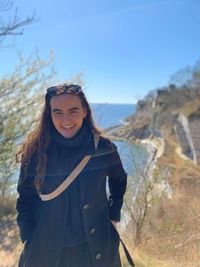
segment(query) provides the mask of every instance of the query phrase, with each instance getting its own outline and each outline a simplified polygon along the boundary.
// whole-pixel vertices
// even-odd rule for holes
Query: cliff
[[[200,165],[200,88],[196,89],[189,89],[187,88],[177,89],[172,86],[149,93],[145,99],[138,101],[136,111],[134,115],[128,117],[124,120],[127,124],[108,129],[111,136],[118,139],[138,140],[157,137],[168,141],[169,137],[173,138],[173,135],[176,139],[176,142],[185,156],[193,160],[196,164]]]

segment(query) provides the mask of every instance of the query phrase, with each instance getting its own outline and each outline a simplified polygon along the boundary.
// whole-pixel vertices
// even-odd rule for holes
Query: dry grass
[[[154,205],[149,212],[143,232],[143,242],[139,247],[135,248],[130,240],[130,251],[133,251],[133,256],[136,262],[136,267],[200,267],[200,200],[196,195],[196,189],[193,193],[190,187],[190,195],[185,195],[177,193],[174,196],[172,200],[164,198]]]
[[[18,263],[20,252],[21,254],[22,248],[22,243],[20,242],[18,228],[16,222],[16,215],[9,215],[11,216],[2,217],[0,223],[0,267],[16,267]]]
[[[200,101],[199,99],[195,99],[187,103],[182,107],[176,110],[175,112],[178,113],[182,114],[187,117],[188,117],[192,114],[196,112],[200,107]]]

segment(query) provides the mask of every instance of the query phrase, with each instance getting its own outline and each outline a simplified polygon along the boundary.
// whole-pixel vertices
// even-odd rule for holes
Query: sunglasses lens
[[[77,94],[80,93],[82,91],[81,87],[79,85],[75,85],[71,84],[71,85],[55,86],[53,86],[47,89],[47,94],[51,96],[60,95],[58,94],[67,93]]]
[[[69,92],[77,94],[78,93],[81,91],[81,87],[77,85],[73,85],[69,86],[67,89],[66,87],[66,92],[68,92],[71,93]]]

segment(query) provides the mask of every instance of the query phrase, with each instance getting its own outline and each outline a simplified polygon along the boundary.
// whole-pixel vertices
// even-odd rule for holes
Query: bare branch
[[[13,2],[9,0],[1,0],[0,3],[0,12],[4,12],[10,10],[12,8],[13,4]]]
[[[4,37],[8,35],[22,35],[23,33],[23,29],[22,27],[29,25],[36,21],[35,18],[34,14],[33,16],[29,17],[26,18],[26,19],[19,21],[17,17],[14,18],[14,20],[3,25],[1,25],[0,30],[0,37]],[[20,32],[19,30],[20,28]]]
[[[17,12],[17,8],[16,8],[12,19],[7,19],[8,18],[8,14],[3,17],[1,15],[0,24],[0,42],[2,43],[4,40],[6,36],[11,36],[22,35],[25,27],[35,22],[36,22],[36,16],[34,13],[30,16],[28,16],[24,19],[19,18]],[[9,0],[0,1],[0,12],[8,12],[12,10],[13,6],[13,2]],[[7,18],[5,19],[3,19],[3,18]]]

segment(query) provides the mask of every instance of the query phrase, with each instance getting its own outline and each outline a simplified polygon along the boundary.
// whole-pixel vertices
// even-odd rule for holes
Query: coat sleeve
[[[36,218],[38,205],[40,200],[33,182],[34,182],[34,178],[35,177],[31,176],[24,177],[24,172],[22,167],[21,165],[20,174],[20,175],[17,186],[17,191],[19,195],[16,201],[17,218],[17,222],[19,229],[21,240],[24,244],[25,240],[30,240],[32,236],[36,226]]]
[[[113,146],[112,152],[110,156],[108,172],[107,174],[108,176],[108,180],[110,192],[109,200],[110,206],[109,208],[110,212],[110,219],[114,221],[118,221],[119,222],[121,218],[121,209],[123,202],[123,197],[125,193],[127,184],[127,174],[124,169],[116,146],[113,142],[112,144],[112,148]]]

